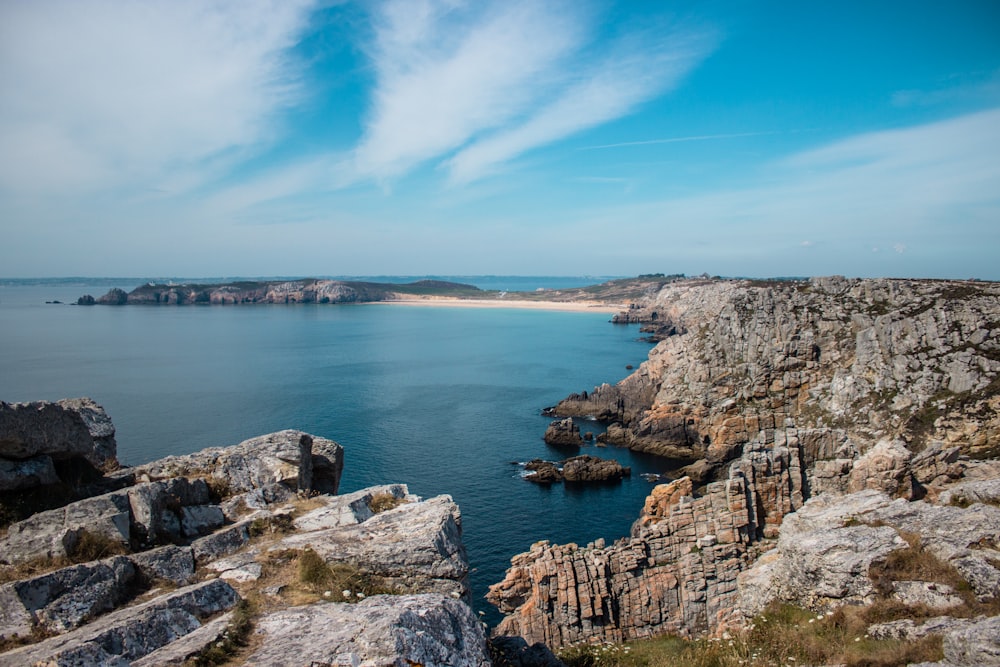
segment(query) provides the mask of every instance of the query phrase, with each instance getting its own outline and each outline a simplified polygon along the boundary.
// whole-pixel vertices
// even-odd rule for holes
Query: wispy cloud
[[[217,2],[194,0],[151,0],[143,3],[57,1],[2,3],[0,12],[0,188],[20,192],[82,192],[125,184],[161,187],[157,180],[187,168],[204,168],[206,160],[224,159],[227,153],[254,145],[270,135],[272,115],[298,98],[295,67],[288,54],[305,27],[316,0]]]
[[[642,238],[644,251],[653,256],[667,248],[717,263],[744,261],[775,262],[774,241],[795,234],[809,235],[800,247],[821,246],[829,252],[826,266],[809,264],[776,270],[773,265],[747,266],[742,270],[768,275],[781,270],[810,274],[847,271],[849,266],[837,266],[849,248],[869,254],[884,249],[902,257],[939,257],[941,272],[987,271],[988,266],[973,266],[973,261],[984,261],[1000,243],[1000,137],[1000,107],[990,110],[903,129],[860,134],[757,167],[749,183],[713,188],[701,194],[626,207],[609,207],[582,223],[578,233],[585,238],[588,224],[599,230],[612,220],[623,237]],[[956,265],[956,257],[964,252],[970,266]]]
[[[371,53],[377,78],[370,117],[354,158],[357,176],[383,179],[398,176],[430,160],[442,160],[452,184],[474,181],[525,152],[624,115],[672,86],[711,50],[714,42],[708,33],[662,27],[629,33],[601,53],[592,52],[595,14],[581,10],[581,3],[504,2],[486,8],[453,0],[391,0],[381,5],[376,17],[376,41]]]
[[[723,134],[697,135],[635,141],[581,147],[579,150],[596,150],[635,146],[678,143],[689,142],[719,140],[738,138],[773,135],[785,133],[787,131],[760,131],[756,132],[730,133]]]

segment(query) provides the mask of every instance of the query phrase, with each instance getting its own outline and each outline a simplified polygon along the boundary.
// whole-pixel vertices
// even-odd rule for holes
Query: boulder
[[[552,446],[560,448],[578,448],[584,444],[579,428],[574,422],[572,418],[567,418],[551,422],[545,432],[544,437],[545,442]]]
[[[420,502],[409,502],[379,513],[360,523],[295,534],[281,540],[280,548],[311,549],[328,562],[348,562],[368,572],[384,577],[388,583],[405,592],[439,592],[464,597],[468,595],[467,577],[469,566],[461,536],[461,520],[458,507],[449,496],[443,495]]]
[[[305,435],[312,440],[311,469],[311,489],[319,493],[336,494],[343,469],[343,448],[335,442],[295,430],[285,430],[249,439],[232,447],[206,449],[189,455],[172,456],[135,468],[136,475],[145,475],[152,480],[172,478],[181,475],[190,477],[201,476],[211,478],[229,494],[235,494],[267,489],[280,485],[294,493],[300,484],[300,443]]]
[[[277,667],[288,665],[289,656],[295,656],[297,664],[332,665],[404,665],[485,667],[491,664],[482,626],[466,604],[439,594],[398,596],[373,596],[356,604],[336,603],[291,608],[267,614],[256,623],[256,632],[260,637],[260,647],[247,660],[247,664]]]
[[[76,398],[55,402],[41,401],[26,403],[12,403],[0,402],[0,458],[12,460],[22,460],[44,455],[56,460],[83,459],[97,469],[117,467],[115,429],[104,409],[89,398]]]

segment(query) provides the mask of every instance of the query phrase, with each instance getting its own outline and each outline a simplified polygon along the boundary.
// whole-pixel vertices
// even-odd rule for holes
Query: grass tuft
[[[404,503],[404,499],[396,497],[390,493],[379,493],[373,495],[369,501],[368,505],[372,512],[376,514],[392,509]]]

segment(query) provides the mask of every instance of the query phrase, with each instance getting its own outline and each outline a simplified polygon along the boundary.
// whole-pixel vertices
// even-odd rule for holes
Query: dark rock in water
[[[47,301],[44,303],[48,304],[57,305],[61,305],[62,303],[61,301],[57,300],[53,300],[51,301]]]
[[[96,305],[96,300],[92,295],[86,294],[79,297],[76,302],[76,305]]]
[[[553,462],[534,459],[526,464],[525,469],[530,473],[524,478],[531,482],[546,484],[556,483],[563,480],[563,476],[558,466]]]
[[[588,442],[589,442],[593,441],[595,437],[593,432],[589,431],[585,433],[584,432],[583,439]]]
[[[635,367],[633,365],[629,364],[624,367],[628,370],[631,370]]]
[[[544,439],[547,444],[557,447],[580,447],[583,443],[579,428],[571,418],[551,422],[544,435]]]
[[[551,484],[562,481],[573,482],[602,482],[617,481],[631,474],[630,468],[621,466],[616,460],[606,460],[586,455],[567,459],[559,463],[537,459],[528,462],[524,468],[530,472],[524,479],[537,483]]]
[[[563,462],[563,477],[568,482],[599,482],[618,481],[625,477],[630,476],[631,472],[630,467],[624,467],[615,460],[607,460],[585,455],[568,459]]]
[[[112,288],[103,296],[98,299],[97,303],[104,305],[125,305],[128,301],[128,294],[123,290],[119,288]]]

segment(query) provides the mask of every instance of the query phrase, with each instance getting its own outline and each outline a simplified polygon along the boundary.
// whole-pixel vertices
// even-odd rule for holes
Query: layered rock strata
[[[814,543],[801,535],[783,538],[786,570],[770,570],[782,549],[761,558],[758,590],[812,590],[814,598],[787,600],[822,609],[822,600],[861,604],[872,601],[876,584],[868,578],[868,567],[907,545],[900,533],[922,527],[907,517],[928,503],[961,505],[933,515],[950,525],[964,511],[967,522],[987,521],[978,503],[995,491],[1000,469],[968,458],[995,455],[1000,437],[1000,288],[993,284],[950,281],[852,280],[829,278],[785,283],[698,280],[676,281],[626,314],[629,321],[657,322],[667,336],[633,375],[614,386],[604,385],[562,401],[551,414],[594,417],[611,422],[604,440],[685,462],[688,476],[653,490],[629,538],[610,545],[553,545],[542,541],[513,559],[504,581],[491,587],[488,598],[507,615],[496,631],[557,647],[583,642],[616,641],[667,633],[691,636],[725,631],[762,607],[740,603],[736,577],[776,544],[785,518],[813,498],[892,498],[900,516],[877,518],[886,525],[846,526],[840,531],[817,529],[815,548],[841,559],[813,568],[800,553]],[[998,559],[968,552],[970,545],[952,545],[953,555],[943,554],[983,599],[993,596]],[[952,603],[954,593],[913,582],[893,583],[901,599]],[[983,544],[1000,544],[990,522],[975,538]],[[820,585],[816,571],[825,568],[832,580]],[[853,547],[823,541],[847,537]],[[931,530],[927,543],[939,543]]]
[[[823,611],[840,604],[866,604],[874,600],[875,584],[867,575],[871,564],[908,545],[899,534],[919,533],[927,548],[955,566],[982,600],[1000,596],[1000,551],[1000,509],[980,504],[964,508],[939,503],[969,492],[996,499],[1000,465],[956,457],[957,449],[936,444],[919,457],[890,460],[899,466],[890,470],[884,455],[899,443],[884,441],[861,457],[844,459],[852,444],[844,439],[837,447],[815,448],[816,442],[838,442],[815,432],[790,429],[762,432],[730,466],[727,480],[709,483],[699,497],[692,496],[694,486],[688,477],[654,488],[630,537],[607,546],[601,541],[585,547],[537,542],[530,551],[515,556],[504,580],[490,588],[488,599],[507,615],[494,632],[559,647],[585,642],[616,642],[663,634],[694,636],[736,628],[774,598]],[[860,472],[881,469],[883,483],[899,496],[895,501],[882,490],[847,491]],[[937,504],[914,500],[919,478],[927,483],[922,496],[937,499]],[[902,583],[899,596],[911,589]]]

